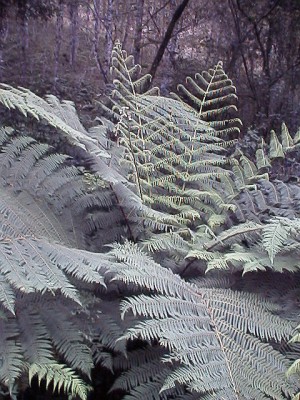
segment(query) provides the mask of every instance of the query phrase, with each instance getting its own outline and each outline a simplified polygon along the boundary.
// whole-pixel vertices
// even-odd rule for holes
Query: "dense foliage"
[[[284,124],[280,135],[272,133],[270,143],[259,142],[255,158],[242,152],[238,139],[241,122],[237,117],[235,88],[219,62],[214,68],[190,78],[170,97],[161,96],[157,88],[144,91],[150,76],[139,76],[139,67],[117,42],[112,53],[113,88],[97,124],[88,132],[82,125],[71,102],[62,102],[50,95],[44,100],[27,90],[1,85],[0,103],[7,108],[6,124],[0,130],[0,192],[0,382],[13,399],[26,380],[30,383],[35,376],[55,390],[63,389],[73,397],[85,399],[95,383],[94,368],[100,377],[113,376],[108,395],[126,399],[291,399],[298,390],[299,352],[297,326],[298,310],[297,297],[299,261],[300,191],[298,177],[290,170],[299,166],[299,132],[292,136]],[[282,169],[289,168],[289,179],[282,181],[277,173],[279,164]]]

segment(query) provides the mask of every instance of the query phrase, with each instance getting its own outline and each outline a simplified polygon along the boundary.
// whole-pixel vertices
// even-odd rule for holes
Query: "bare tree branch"
[[[170,40],[172,36],[173,31],[176,25],[176,24],[182,15],[189,2],[189,0],[183,0],[178,7],[177,7],[169,24],[164,37],[158,50],[151,67],[149,72],[153,79],[155,76],[156,72],[164,54]],[[144,89],[148,90],[150,86],[150,82],[147,82]]]

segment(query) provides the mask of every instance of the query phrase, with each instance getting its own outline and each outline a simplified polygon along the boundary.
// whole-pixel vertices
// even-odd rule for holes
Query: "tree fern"
[[[126,265],[120,267],[117,278],[151,291],[152,295],[139,295],[125,300],[122,305],[123,316],[130,310],[136,315],[146,316],[148,320],[141,322],[129,329],[126,338],[138,337],[148,340],[158,339],[160,344],[171,351],[166,360],[180,361],[183,365],[170,374],[166,379],[161,390],[170,389],[176,382],[187,385],[190,390],[205,394],[212,391],[225,398],[263,399],[266,395],[276,399],[285,399],[283,393],[290,396],[296,388],[285,380],[286,361],[283,356],[263,341],[278,341],[290,335],[293,329],[289,323],[270,313],[266,303],[254,295],[232,292],[223,289],[205,289],[185,282],[177,276],[155,263],[136,249],[128,246],[113,253],[121,260],[126,260]],[[120,250],[124,252],[123,256],[119,256]]]
[[[143,84],[150,76],[138,77],[139,69],[117,43],[112,54],[113,89],[110,108],[103,106],[107,114],[98,120],[100,124],[89,132],[81,125],[72,103],[59,101],[53,95],[44,100],[29,91],[3,86],[0,90],[0,102],[7,107],[36,118],[38,131],[45,122],[66,141],[67,156],[28,135],[2,127],[0,133],[0,223],[0,382],[10,390],[25,373],[37,377],[75,397],[86,398],[93,366],[118,373],[110,392],[122,390],[128,399],[154,398],[203,399],[287,399],[297,392],[297,385],[284,377],[289,358],[281,353],[294,328],[295,306],[290,307],[288,295],[294,300],[295,285],[289,282],[285,293],[265,290],[270,271],[298,271],[300,194],[297,179],[289,183],[272,179],[272,164],[287,154],[293,158],[298,148],[298,132],[293,139],[284,124],[280,139],[273,133],[270,145],[261,142],[256,162],[239,151],[228,158],[227,149],[235,142],[234,137],[239,131],[240,121],[231,115],[236,112],[236,90],[219,63],[212,69],[187,80],[186,85],[180,85],[176,98],[161,97],[156,89],[143,93]],[[192,284],[175,275],[174,271],[194,278]],[[117,314],[119,299],[130,295],[121,304],[122,322]],[[126,237],[143,243],[134,246],[129,242],[120,244]],[[153,252],[156,260],[142,252],[141,248]],[[109,253],[105,245],[117,241]],[[254,271],[261,281],[250,280]],[[127,316],[130,310],[137,318]],[[297,362],[291,371],[298,371]]]
[[[8,387],[10,391],[30,366],[41,365],[40,378],[45,377],[48,382],[54,378],[54,386],[65,384],[65,388],[85,399],[88,386],[73,374],[75,370],[89,378],[93,364],[91,344],[98,334],[96,327],[101,325],[99,318],[94,318],[93,334],[74,316],[86,309],[87,316],[92,303],[84,297],[84,291],[99,286],[105,288],[104,275],[110,260],[100,259],[98,255],[81,249],[85,244],[85,235],[80,231],[90,209],[97,207],[108,214],[108,210],[115,207],[112,193],[108,194],[109,186],[103,184],[91,189],[87,178],[80,170],[67,164],[69,157],[54,153],[48,145],[39,143],[30,137],[18,135],[15,131],[5,128],[0,131],[1,150],[0,157],[2,171],[0,182],[1,201],[0,258],[0,275],[1,289],[0,293],[1,323],[1,337],[0,341],[1,353],[4,358],[0,368],[0,382]],[[58,355],[63,364],[57,364]],[[91,200],[91,190],[96,199]],[[92,228],[83,233],[91,234]],[[81,202],[79,207],[75,201]],[[77,218],[76,224],[72,218]]]
[[[220,154],[228,144],[216,136],[215,131],[199,118],[198,113],[190,107],[177,100],[146,94],[139,94],[136,88],[141,80],[134,81],[132,76],[136,70],[131,58],[117,45],[114,50],[112,60],[114,72],[116,76],[114,80],[115,89],[112,96],[113,110],[117,110],[120,115],[119,121],[116,125],[116,134],[120,142],[125,148],[125,156],[122,162],[128,169],[128,178],[137,185],[137,193],[143,202],[153,208],[174,215],[180,224],[195,220],[204,218],[204,213],[211,214],[214,208],[220,213],[226,205],[214,186],[214,181],[217,182],[229,173],[223,167],[226,163],[226,158]]]

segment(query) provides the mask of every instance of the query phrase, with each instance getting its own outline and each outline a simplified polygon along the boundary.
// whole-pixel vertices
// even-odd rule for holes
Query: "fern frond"
[[[15,314],[14,306],[15,302],[15,294],[13,289],[10,284],[6,281],[5,277],[0,274],[0,303],[4,308],[8,310],[13,314]]]
[[[53,386],[53,391],[57,390],[59,392],[63,390],[73,396],[78,396],[81,400],[86,400],[90,387],[82,380],[76,375],[74,371],[64,365],[60,364],[55,364],[32,364],[29,369],[29,380],[31,381],[35,375],[37,376],[40,384],[42,379],[45,379],[47,388],[52,382]]]
[[[292,236],[300,236],[298,235],[300,224],[300,219],[291,220],[284,218],[277,217],[276,219],[272,219],[262,230],[262,243],[270,258],[272,264],[274,263],[274,259],[277,253],[281,251],[286,243],[288,238]]]
[[[290,377],[291,375],[298,374],[299,376],[300,368],[300,359],[298,358],[289,366],[289,367],[287,371],[287,376]],[[299,342],[300,337],[299,332],[297,334],[293,336],[289,343],[292,343]],[[293,397],[293,400],[298,400],[300,395],[300,393],[297,394],[297,395]],[[297,353],[297,357],[300,357],[299,356],[298,351]],[[296,328],[299,329],[299,326]]]
[[[51,306],[51,304],[48,304],[48,309],[42,316],[43,322],[47,328],[48,334],[55,348],[69,366],[82,372],[87,376],[90,377],[91,370],[93,367],[93,362],[90,348],[84,341],[82,334],[78,329],[78,327],[70,321],[66,319],[58,319],[56,315],[68,315],[68,309],[60,304]],[[37,363],[36,359],[35,363]]]
[[[131,399],[137,399],[141,396],[144,398],[151,399],[156,398],[161,400],[168,398],[167,393],[163,394],[160,391],[164,380],[172,369],[170,363],[165,363],[163,366],[160,358],[166,355],[166,351],[162,348],[158,346],[148,346],[142,349],[135,350],[128,352],[127,357],[121,356],[115,359],[114,366],[117,371],[121,370],[123,372],[116,380],[110,390],[110,392],[117,390],[127,391],[129,394],[125,395],[124,398]],[[170,394],[175,392],[173,389]]]
[[[212,251],[215,247],[222,246],[234,243],[236,243],[238,236],[240,241],[245,238],[252,232],[256,233],[263,229],[262,225],[252,222],[245,222],[247,223],[237,225],[232,227],[227,230],[225,230],[219,235],[214,239],[204,244],[204,248],[207,250]]]
[[[284,158],[284,154],[283,150],[282,145],[279,140],[274,130],[272,130],[271,133],[270,144],[269,155],[270,159],[280,158]]]
[[[293,142],[294,144],[298,144],[300,140],[300,129],[299,127],[294,137]]]
[[[21,88],[17,89],[5,84],[1,84],[0,93],[0,102],[6,107],[10,109],[17,109],[26,116],[30,115],[38,120],[40,119],[44,119],[52,126],[61,130],[65,135],[66,139],[80,146],[84,146],[83,142],[89,142],[93,143],[93,140],[86,135],[84,129],[80,123],[74,108],[73,103],[67,102],[59,103],[58,99],[53,96],[48,96],[48,101],[43,100],[28,89]],[[105,156],[107,155],[103,152]]]
[[[198,288],[183,281],[178,277],[141,254],[137,248],[131,246],[131,254],[121,257],[128,264],[116,275],[120,279],[159,294],[150,296],[142,294],[128,299],[122,303],[122,314],[130,310],[136,315],[146,316],[150,320],[138,323],[127,331],[126,338],[140,337],[146,340],[158,339],[160,343],[171,351],[170,355],[173,360],[181,361],[185,366],[175,370],[166,380],[163,389],[173,387],[176,381],[188,385],[189,389],[205,393],[211,390],[220,391],[226,389],[232,398],[238,398],[238,393],[242,393],[245,398],[249,398],[249,393],[255,393],[256,399],[264,399],[266,395],[283,400],[282,391],[291,394],[296,389],[285,380],[284,373],[286,366],[285,358],[263,341],[268,340],[278,341],[289,336],[293,329],[290,324],[269,312],[267,307],[258,296],[224,290]],[[225,378],[221,381],[215,378],[221,375]],[[124,253],[130,248],[127,246]],[[276,382],[273,381],[276,374]]]
[[[186,256],[187,259],[194,259],[199,260],[198,265],[200,267],[206,264],[207,268],[206,271],[214,269],[220,269],[229,270],[233,268],[238,270],[242,269],[244,273],[254,271],[270,269],[280,272],[284,270],[295,271],[299,268],[299,263],[295,255],[299,250],[299,237],[298,233],[299,225],[299,219],[290,219],[281,217],[277,217],[269,220],[263,224],[259,224],[252,222],[241,223],[228,229],[224,229],[221,233],[209,241],[205,241],[205,236],[201,235],[201,240],[195,238],[194,242]]]
[[[102,313],[98,316],[97,330],[94,335],[104,348],[108,349],[123,355],[126,353],[126,344],[125,340],[122,340],[121,337],[124,332],[124,328],[121,322],[118,314],[118,320],[113,316],[112,310],[116,310],[118,307],[118,302],[111,302],[103,303],[102,301]]]
[[[143,247],[148,249],[148,251],[153,252],[165,250],[170,250],[175,251],[180,249],[184,249],[187,251],[189,247],[189,246],[188,242],[183,239],[178,232],[171,232],[169,233],[158,234],[154,236],[147,240],[143,241]]]
[[[114,82],[116,87],[112,101],[114,110],[118,110],[120,116],[116,126],[116,135],[125,149],[123,164],[128,172],[127,176],[137,188],[136,193],[144,204],[153,209],[165,212],[174,216],[180,224],[194,224],[195,220],[203,217],[204,213],[200,214],[197,210],[202,210],[209,214],[215,206],[219,211],[229,207],[212,186],[229,173],[223,168],[227,161],[221,154],[230,144],[223,141],[207,123],[201,120],[201,115],[186,104],[181,101],[137,92],[135,82],[137,78],[133,76],[131,71],[137,72],[132,65],[132,58],[128,57],[118,43],[113,52],[113,71],[117,78]],[[213,97],[206,100],[205,112],[218,101]],[[198,191],[196,204],[190,204],[191,194],[186,190]],[[220,104],[236,96],[232,93],[227,96],[220,96]],[[222,86],[221,75],[216,71],[216,87]],[[191,206],[182,208],[188,201]],[[212,207],[207,207],[208,202]],[[202,161],[208,159],[207,163]]]
[[[22,313],[19,313],[17,319],[19,327],[19,335],[25,360],[30,363],[38,363],[42,364],[47,363],[53,361],[54,356],[51,342],[48,331],[41,317],[36,310],[30,310],[25,307],[22,309]]]
[[[0,319],[0,382],[6,386],[11,391],[16,380],[20,377],[24,367],[22,352],[22,348],[18,336],[18,330],[16,321],[12,318],[9,318],[5,320]]]
[[[241,125],[241,121],[237,119],[224,120],[224,117],[229,110],[236,110],[235,104],[237,97],[235,93],[236,90],[232,83],[224,72],[222,62],[219,62],[214,68],[207,71],[202,72],[202,74],[196,74],[194,79],[190,77],[186,78],[186,83],[192,88],[190,89],[181,84],[178,87],[178,91],[183,94],[184,98],[191,102],[198,113],[198,117],[207,121],[211,121],[214,128],[221,131],[222,134],[235,133],[239,133],[239,126]],[[219,116],[221,116],[220,120],[218,122]]]
[[[67,300],[61,295],[57,295],[55,299],[49,295],[17,295],[17,310],[16,317],[6,315],[6,318],[0,321],[0,347],[2,360],[0,366],[0,378],[2,383],[10,388],[15,384],[18,378],[28,372],[28,367],[33,364],[50,365],[56,363],[58,358],[68,363],[70,376],[76,371],[83,373],[86,377],[90,377],[93,364],[91,348],[90,344],[99,336],[97,331],[101,326],[101,320],[96,317],[99,312],[99,300],[97,305],[84,299],[85,309]],[[88,323],[89,314],[93,312],[93,319]],[[64,372],[59,379],[64,380]],[[119,330],[119,335],[124,331]],[[57,378],[60,372],[57,371]]]

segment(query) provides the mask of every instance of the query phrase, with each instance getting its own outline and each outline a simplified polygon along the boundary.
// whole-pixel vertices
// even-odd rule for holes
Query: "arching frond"
[[[29,90],[22,88],[17,89],[8,85],[2,84],[0,90],[0,102],[6,107],[10,109],[17,109],[26,116],[30,115],[37,119],[44,119],[52,126],[61,130],[65,135],[66,139],[80,146],[84,146],[85,143],[93,142],[92,138],[89,138],[80,122],[76,113],[72,102],[65,101],[61,103],[59,101],[55,96],[48,96],[47,100],[42,99]],[[103,150],[101,156],[109,156]]]
[[[288,218],[278,217],[276,219],[272,219],[269,223],[264,226],[262,233],[262,243],[269,256],[272,264],[273,263],[276,255],[278,253],[285,250],[284,247],[289,244],[288,239],[295,238],[299,244],[300,237],[299,235],[300,223],[300,219],[289,220]]]
[[[15,382],[20,376],[22,372],[23,368],[23,363],[22,350],[20,342],[18,338],[18,334],[17,325],[15,320],[11,318],[7,320],[0,319],[0,381],[11,391]]]
[[[85,400],[90,389],[88,385],[76,375],[74,371],[64,365],[56,363],[57,364],[31,364],[29,371],[29,380],[31,381],[34,376],[38,377],[40,383],[42,379],[46,379],[46,386],[47,388],[52,382],[53,386],[53,391],[58,390],[58,391],[63,390],[73,396],[78,396],[80,399]]]
[[[210,127],[202,118],[200,113],[181,101],[154,95],[139,93],[135,84],[137,70],[132,64],[132,58],[128,57],[118,43],[113,52],[113,72],[116,78],[114,82],[115,88],[112,99],[114,110],[118,110],[120,116],[115,129],[115,134],[119,139],[120,144],[125,148],[123,163],[127,172],[127,176],[135,185],[137,194],[142,202],[153,209],[162,211],[177,218],[177,224],[181,225],[189,223],[193,225],[194,221],[208,218],[216,213],[221,215],[223,210],[230,207],[219,193],[216,188],[222,177],[228,175],[228,171],[224,168],[227,162],[226,158],[222,155],[230,143],[219,138],[215,130]],[[216,101],[214,97],[206,98],[204,108],[208,112],[208,107],[214,107]],[[217,87],[221,86],[221,75],[217,71],[215,82],[210,84]],[[231,97],[236,95],[220,96],[220,103],[231,101]]]
[[[138,337],[148,340],[156,339],[165,347],[170,349],[170,359],[179,361],[184,365],[170,374],[164,384],[162,390],[175,386],[175,382],[188,385],[189,389],[205,393],[212,390],[216,392],[225,390],[230,394],[228,398],[238,398],[240,392],[245,398],[264,399],[266,395],[279,399],[284,399],[282,392],[292,394],[296,388],[287,382],[284,375],[286,364],[284,357],[263,341],[268,340],[278,341],[289,336],[293,329],[290,324],[269,312],[264,302],[258,296],[221,289],[209,289],[199,288],[185,282],[171,272],[161,267],[139,251],[136,247],[127,245],[123,250],[124,254],[122,258],[126,263],[117,274],[117,278],[159,294],[150,296],[142,294],[128,299],[122,303],[122,313],[124,314],[130,310],[135,315],[146,316],[148,320],[138,323],[127,331],[126,338]],[[221,380],[216,377],[223,376]]]

